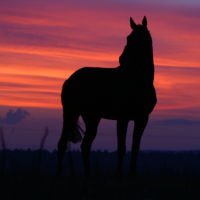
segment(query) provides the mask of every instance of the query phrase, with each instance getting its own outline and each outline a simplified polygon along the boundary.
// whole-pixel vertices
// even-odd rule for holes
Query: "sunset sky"
[[[49,126],[49,135],[47,139],[46,148],[50,150],[55,149],[62,129],[62,109],[60,95],[63,82],[76,70],[84,66],[105,67],[117,67],[119,64],[118,60],[126,43],[126,38],[131,32],[129,21],[131,16],[137,24],[141,24],[144,14],[147,18],[147,26],[152,36],[155,70],[155,78],[154,83],[157,94],[158,102],[150,117],[150,122],[146,129],[142,140],[141,149],[169,150],[200,149],[200,15],[200,0],[175,0],[163,1],[155,0],[151,1],[145,0],[138,1],[124,0],[105,0],[97,1],[87,0],[81,1],[75,0],[71,1],[61,0],[36,0],[32,1],[20,0],[16,1],[12,0],[5,1],[0,0],[0,117],[0,123],[4,128],[4,133],[8,148],[38,148],[45,126]],[[93,145],[93,149],[103,149],[116,150],[116,122],[102,120],[98,130],[98,135]],[[130,151],[130,141],[132,134],[133,122],[129,126],[127,146]],[[12,123],[6,115],[12,109],[9,116],[14,116],[19,118]]]

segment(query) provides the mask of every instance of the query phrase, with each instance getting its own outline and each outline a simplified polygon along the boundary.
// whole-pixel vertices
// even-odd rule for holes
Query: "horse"
[[[97,128],[101,118],[113,120],[117,120],[117,139],[118,143],[117,152],[118,155],[117,174],[122,174],[122,165],[126,150],[126,137],[127,127],[130,120],[134,120],[134,126],[131,158],[129,174],[132,178],[136,176],[136,166],[137,158],[140,146],[141,137],[148,122],[149,115],[153,110],[157,102],[155,89],[153,84],[154,78],[154,67],[153,56],[152,39],[149,31],[147,28],[147,20],[145,16],[142,21],[142,25],[137,25],[130,16],[130,25],[132,29],[131,33],[127,38],[127,44],[125,47],[123,52],[119,58],[120,65],[115,68],[85,67],[80,69],[75,72],[64,82],[61,94],[61,99],[63,107],[63,127],[61,136],[58,145],[58,151],[57,155],[58,159],[57,174],[61,176],[63,158],[67,149],[67,143],[70,141],[74,143],[78,142],[82,140],[81,148],[85,175],[91,177],[91,172],[89,159],[92,143],[97,133]],[[81,116],[86,127],[85,134],[79,124],[79,116]],[[83,140],[82,137],[82,132],[84,135]]]

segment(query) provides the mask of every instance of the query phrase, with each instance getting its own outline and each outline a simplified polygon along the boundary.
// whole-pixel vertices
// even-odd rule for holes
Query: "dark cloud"
[[[162,120],[153,122],[153,124],[160,125],[200,125],[200,121],[189,120],[185,119],[165,119],[167,120]]]
[[[2,119],[0,115],[0,123],[5,124],[15,124],[20,122],[25,118],[31,114],[28,111],[24,110],[23,111],[20,107],[16,112],[13,112],[12,109],[9,110],[5,117],[5,118]]]

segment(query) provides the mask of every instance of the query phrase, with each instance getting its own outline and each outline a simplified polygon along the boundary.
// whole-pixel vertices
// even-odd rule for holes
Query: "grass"
[[[0,186],[0,200],[7,200],[17,199],[24,200],[42,200],[46,199],[51,200],[77,199],[78,200],[96,200],[100,199],[105,200],[163,200],[192,200],[200,199],[200,173],[198,160],[200,153],[196,155],[190,152],[175,154],[170,152],[166,153],[155,152],[149,153],[140,153],[138,161],[138,171],[136,179],[132,180],[125,174],[120,178],[115,177],[113,173],[113,164],[115,164],[114,158],[116,157],[114,153],[102,152],[91,152],[91,156],[93,160],[93,178],[87,179],[84,177],[81,165],[80,152],[69,153],[67,158],[68,166],[64,164],[64,172],[62,177],[55,176],[55,166],[52,164],[56,162],[56,152],[51,154],[43,149],[45,140],[48,134],[48,129],[46,128],[38,151],[24,151],[16,150],[14,151],[6,150],[3,134],[3,128],[0,129],[2,146],[1,159]],[[73,161],[69,159],[69,155],[73,157]],[[70,171],[74,170],[74,176]],[[74,166],[72,170],[70,166]],[[71,164],[69,167],[69,160]],[[129,154],[127,154],[127,160]]]
[[[144,171],[139,174],[135,180],[131,180],[126,176],[119,178],[107,173],[101,174],[96,174],[92,179],[86,179],[83,175],[79,174],[74,177],[69,176],[57,177],[53,174],[45,175],[33,173],[9,174],[4,174],[0,180],[0,199],[4,200],[15,199],[27,199],[32,200],[37,199],[57,199],[55,200],[64,199],[107,199],[111,200],[130,199],[155,200],[168,199],[172,200],[174,199],[178,200],[191,199],[200,199],[200,176],[170,176],[167,174],[163,174],[159,176],[151,176],[148,170],[148,173]]]

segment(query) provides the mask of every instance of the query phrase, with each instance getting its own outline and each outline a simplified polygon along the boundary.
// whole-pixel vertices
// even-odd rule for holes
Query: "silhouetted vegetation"
[[[0,151],[1,167],[4,166],[4,170],[1,172],[0,187],[0,199],[150,199],[200,199],[200,151],[180,152],[140,151],[138,158],[137,169],[137,176],[135,180],[129,179],[128,174],[130,155],[130,151],[126,155],[124,161],[122,178],[116,178],[115,175],[117,159],[117,152],[99,151],[92,151],[90,156],[93,179],[86,179],[84,175],[81,153],[80,151],[67,152],[64,158],[63,166],[63,178],[56,177],[57,159],[57,151],[49,152],[45,150],[17,150],[12,150]],[[71,173],[72,166],[74,172],[73,177]],[[69,164],[69,157],[73,162]],[[40,171],[37,170],[40,165]]]

